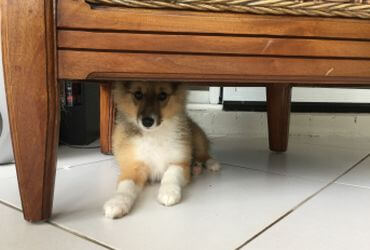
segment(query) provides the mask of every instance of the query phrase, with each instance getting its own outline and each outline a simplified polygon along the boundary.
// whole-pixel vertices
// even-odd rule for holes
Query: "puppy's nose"
[[[147,128],[151,127],[154,123],[154,119],[150,117],[146,117],[142,118],[142,124]]]

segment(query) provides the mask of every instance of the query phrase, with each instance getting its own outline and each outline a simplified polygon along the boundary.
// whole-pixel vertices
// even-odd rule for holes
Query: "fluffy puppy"
[[[130,82],[128,83],[116,83],[114,89],[114,98],[117,110],[117,116],[113,134],[113,153],[121,169],[116,192],[112,198],[105,203],[104,208],[105,216],[109,218],[120,218],[129,212],[133,205],[135,200],[147,181],[161,181],[158,197],[158,201],[165,206],[176,205],[181,199],[182,188],[190,181],[192,161],[196,166],[205,165],[208,169],[216,171],[221,166],[209,156],[209,142],[203,130],[187,116],[185,107],[186,101],[186,89],[178,83],[158,82]]]

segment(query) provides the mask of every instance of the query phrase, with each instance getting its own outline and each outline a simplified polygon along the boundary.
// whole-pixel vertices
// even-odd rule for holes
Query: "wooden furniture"
[[[114,123],[115,113],[115,109],[113,101],[113,98],[111,90],[111,83],[101,83],[100,86],[100,147],[102,154],[112,154],[112,135]]]
[[[115,79],[139,79],[155,81],[160,80],[180,81],[207,84],[216,82],[225,85],[261,85],[267,87],[270,149],[276,151],[285,151],[287,147],[290,95],[292,86],[314,85],[321,86],[370,86],[370,22],[367,15],[369,5],[365,2],[336,6],[327,11],[303,9],[304,2],[291,1],[296,13],[288,8],[259,6],[249,7],[251,12],[276,14],[281,10],[297,15],[316,15],[349,16],[358,18],[339,18],[257,15],[243,13],[191,11],[184,4],[181,11],[173,9],[145,9],[119,7],[111,4],[103,6],[97,1],[93,7],[83,0],[38,1],[3,0],[1,4],[2,20],[2,44],[6,86],[18,180],[25,219],[29,221],[45,220],[51,216],[59,124],[58,79],[89,79],[106,83]],[[109,108],[109,85],[102,85],[102,90],[107,96],[102,99],[102,105]],[[112,114],[107,112],[104,119],[111,119]],[[144,3],[149,1],[135,1]]]

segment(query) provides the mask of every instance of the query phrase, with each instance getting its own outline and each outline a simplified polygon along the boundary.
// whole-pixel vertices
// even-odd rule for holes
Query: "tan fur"
[[[114,98],[117,110],[116,121],[113,133],[113,152],[119,164],[121,171],[118,181],[117,193],[104,206],[106,216],[110,218],[118,218],[128,213],[141,189],[148,180],[156,181],[161,180],[161,185],[158,196],[158,201],[165,206],[171,206],[181,201],[181,188],[191,180],[191,167],[192,161],[196,161],[199,171],[204,164],[210,170],[219,170],[219,164],[209,156],[209,142],[203,130],[187,116],[185,109],[186,93],[185,87],[176,83],[154,82],[131,82],[129,83],[116,83],[114,90]],[[146,119],[153,119],[148,125]]]
[[[186,119],[183,130],[184,130],[183,143],[189,146],[188,151],[183,153],[188,155],[186,163],[180,163],[184,168],[186,174],[186,178],[190,180],[190,165],[192,160],[197,162],[204,163],[210,158],[208,151],[209,151],[209,141],[203,130],[185,114],[186,90],[183,85],[178,85],[177,88],[176,93],[170,97],[165,107],[161,110],[163,119],[168,119],[179,114],[185,115]],[[135,173],[139,173],[143,175],[142,171],[138,171],[137,168],[145,168],[147,172],[148,170],[147,166],[132,159],[132,150],[130,143],[131,136],[127,130],[127,124],[117,121],[113,135],[113,152],[120,165],[122,173],[127,172],[125,175],[121,175],[120,180]],[[133,101],[131,95],[121,83],[116,83],[114,91],[114,98],[117,109],[133,119],[136,119],[138,108]],[[168,83],[155,83],[131,82],[129,87],[133,90],[142,90],[145,94],[151,90],[157,93],[163,90],[171,92],[171,85]],[[141,178],[142,181],[146,178]]]
[[[118,155],[117,160],[119,163],[121,170],[120,177],[119,175],[118,182],[129,179],[133,180],[136,184],[142,187],[143,187],[146,182],[147,182],[149,174],[149,170],[148,168],[143,162],[137,161],[133,158],[133,151],[129,144],[126,144],[125,150],[120,150]]]
[[[190,164],[192,163],[188,162],[186,162],[184,163],[177,164],[182,167],[184,171],[184,177],[186,181],[186,185],[187,184],[190,182],[191,178],[191,171]]]
[[[194,161],[204,163],[210,158],[209,153],[209,142],[207,137],[202,129],[193,121],[189,119],[191,125],[192,139],[193,149],[193,153]]]

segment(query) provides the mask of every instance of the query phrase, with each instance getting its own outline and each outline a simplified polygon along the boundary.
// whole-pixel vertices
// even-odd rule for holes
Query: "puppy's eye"
[[[135,93],[134,91],[134,96],[137,100],[141,100],[143,97],[143,93],[140,91],[136,91]]]
[[[162,101],[166,100],[168,96],[167,93],[163,92],[161,92],[158,97],[159,100]]]

